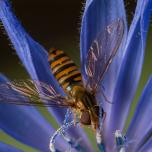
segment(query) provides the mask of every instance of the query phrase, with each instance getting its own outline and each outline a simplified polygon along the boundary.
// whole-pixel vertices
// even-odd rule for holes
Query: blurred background
[[[76,1],[66,0],[63,1],[59,0],[42,0],[44,1],[38,0],[12,0],[12,6],[15,13],[28,33],[48,50],[50,47],[54,47],[65,50],[70,57],[75,61],[77,65],[80,65],[79,48],[79,40],[81,17],[83,10],[83,6],[84,0],[74,0]],[[9,78],[13,80],[14,79],[20,79],[29,78],[26,72],[14,51],[12,47],[10,42],[5,34],[4,30],[0,29],[0,72],[4,74]],[[141,93],[143,87],[146,82],[152,71],[152,28],[151,26],[148,32],[148,39],[146,49],[144,65],[143,71],[141,79],[137,93],[135,97],[128,120],[129,122],[134,110],[136,104]],[[25,151],[32,152],[32,149],[29,150],[28,147],[16,141],[2,132],[0,132],[0,140],[10,143],[17,146],[21,148]],[[136,1],[132,0],[125,0],[125,4],[127,12],[128,24],[131,22],[136,4]],[[90,131],[86,129],[88,133],[89,138],[91,139],[93,144],[95,145],[95,141]],[[52,119],[47,117],[47,111],[41,110],[47,119],[48,118],[51,124]]]

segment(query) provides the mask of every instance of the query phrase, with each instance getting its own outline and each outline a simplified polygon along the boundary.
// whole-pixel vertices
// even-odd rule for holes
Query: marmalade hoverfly
[[[85,70],[88,79],[84,82],[82,79],[81,74],[74,62],[61,50],[55,49],[51,49],[49,52],[48,63],[49,61],[52,73],[66,94],[66,96],[62,96],[55,91],[52,86],[42,82],[33,80],[19,81],[14,81],[3,84],[0,85],[0,101],[3,102],[21,105],[49,106],[67,107],[71,109],[74,115],[75,115],[79,118],[79,122],[84,125],[91,125],[93,130],[96,130],[99,126],[99,105],[96,99],[96,94],[106,73],[120,45],[123,36],[124,30],[124,24],[122,19],[117,19],[107,26],[103,31],[98,34],[89,49],[86,58],[86,62],[82,65]],[[102,117],[106,116],[105,115],[104,109],[100,107],[102,110]],[[106,97],[102,91],[102,95],[106,98]]]

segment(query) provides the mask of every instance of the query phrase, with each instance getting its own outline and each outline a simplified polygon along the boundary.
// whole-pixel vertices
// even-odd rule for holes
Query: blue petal
[[[82,17],[81,30],[80,41],[80,45],[81,57],[82,73],[85,80],[86,76],[85,70],[83,65],[84,65],[87,55],[87,53],[92,43],[95,39],[98,33],[104,30],[107,25],[111,23],[112,23],[112,21],[116,19],[121,18],[124,20],[125,24],[125,32],[127,28],[126,25],[126,19],[124,5],[122,0],[115,0],[117,1],[109,0],[110,1],[102,0],[104,1],[98,0],[87,0],[83,16]]]
[[[19,149],[15,148],[14,147],[1,142],[0,143],[0,148],[1,152],[24,152],[20,150]]]
[[[150,12],[152,8],[151,0],[138,0],[136,11],[133,21],[130,28],[127,41],[126,46],[124,51],[126,52],[123,61],[120,71],[114,94],[112,109],[110,115],[111,115],[109,121],[107,122],[106,135],[107,142],[112,146],[113,141],[114,137],[113,132],[115,132],[115,130],[121,130],[122,132],[125,123],[132,100],[135,94],[138,83],[140,76],[143,62],[145,45],[146,41],[146,31],[148,31],[148,27],[150,18]]]
[[[109,70],[108,70],[104,80],[103,83],[105,90],[104,90],[109,99],[111,100],[112,98],[114,88],[118,73],[120,65],[121,65],[121,60],[124,52],[122,48],[123,48],[127,35],[127,26],[125,12],[123,0],[87,0],[84,12],[82,19],[82,23],[80,41],[81,61],[81,69],[84,81],[85,80],[87,80],[87,76],[85,70],[85,66],[84,66],[86,62],[87,56],[88,51],[92,43],[98,34],[105,29],[106,26],[110,24],[115,20],[119,18],[121,18],[124,22],[124,34],[121,47],[117,53]],[[109,117],[109,114],[110,106],[104,103],[104,109],[107,113],[107,117]],[[99,101],[101,101],[101,93],[98,98]]]
[[[19,57],[23,63],[31,77],[35,80],[39,80],[47,83],[52,85],[58,92],[63,94],[62,90],[59,88],[58,84],[51,73],[50,74],[50,70],[48,62],[48,56],[46,52],[43,47],[32,39],[25,31],[13,13],[7,1],[8,0],[0,0],[0,19],[2,22],[16,50]],[[62,123],[64,119],[65,113],[65,109],[55,108],[49,108],[49,110],[59,123]],[[91,149],[90,145],[86,136],[82,129],[78,128],[74,128],[70,133],[71,136],[75,136],[77,138],[82,137],[83,141],[84,141],[85,145]]]
[[[26,144],[42,151],[49,151],[48,146],[49,148],[49,143],[51,135],[56,131],[46,122],[46,121],[36,109],[32,107],[27,107],[15,105],[3,104],[1,102],[0,107],[0,128],[13,137],[18,140]],[[60,137],[57,141],[57,148],[61,149],[66,149],[67,146],[68,148],[68,144],[61,138]],[[0,75],[0,78],[1,82],[6,82],[7,79]]]
[[[152,133],[152,125],[150,124],[148,128],[147,130],[146,128],[147,132],[145,131],[143,134],[143,136],[138,145],[137,150],[138,151],[142,146],[143,148],[143,145],[147,144],[151,139],[152,141],[152,135],[151,137]]]
[[[8,81],[8,80],[4,75],[0,73],[0,83],[3,83]]]
[[[106,28],[104,27],[111,23],[114,19],[123,18],[125,23],[126,21],[124,6],[123,1],[121,0],[115,0],[117,1],[109,0],[110,1],[102,0],[104,1],[98,0],[87,0],[83,16],[82,16],[81,35],[80,39],[81,55],[81,64],[85,63],[86,56],[89,49],[93,41],[96,37],[98,33],[104,29]],[[83,68],[82,71],[85,77],[85,71]]]
[[[147,139],[151,137],[152,131],[152,122],[151,124],[152,116],[151,114],[152,110],[152,76],[145,87],[145,88],[139,102],[138,103],[135,113],[133,117],[130,125],[127,131],[126,136],[129,141],[135,141],[128,147],[130,147],[130,151],[134,151],[146,142]]]
[[[152,150],[152,138],[148,140],[147,143],[146,143],[136,152],[151,152]]]
[[[37,80],[39,80],[47,83],[54,87],[54,89],[58,91],[59,93],[63,93],[59,87],[58,83],[56,81],[50,71],[49,65],[48,62],[48,55],[44,48],[30,37],[25,31],[15,16],[12,12],[12,11],[7,0],[1,0],[0,3],[0,19],[2,22],[6,31],[16,50],[17,54],[25,67],[27,70],[32,79]],[[50,110],[55,118],[60,122],[63,120],[64,113],[65,111],[60,109],[59,111],[59,109],[53,110],[55,109],[50,109]]]

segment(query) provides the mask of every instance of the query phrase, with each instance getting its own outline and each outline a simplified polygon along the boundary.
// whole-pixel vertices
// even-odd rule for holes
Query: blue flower
[[[97,34],[101,31],[114,20],[119,18],[123,19],[125,28],[124,29],[124,33],[121,45],[103,81],[105,92],[108,97],[115,103],[111,105],[103,101],[103,107],[107,114],[103,127],[104,131],[102,140],[97,133],[97,140],[98,146],[101,152],[124,151],[134,152],[136,151],[144,152],[150,150],[152,143],[151,133],[152,129],[151,117],[152,105],[152,78],[150,77],[144,89],[131,122],[127,130],[125,137],[122,134],[129,111],[130,106],[137,88],[141,73],[144,56],[144,52],[146,43],[146,37],[148,29],[150,16],[152,12],[152,0],[138,0],[133,20],[128,31],[127,28],[127,23],[123,0],[87,0],[82,18],[80,42],[81,60],[81,65],[85,64],[87,53],[90,47]],[[63,94],[63,92],[59,87],[57,82],[51,73],[48,62],[48,55],[44,48],[27,34],[13,13],[7,0],[0,0],[0,19],[16,51],[16,52],[32,79],[42,81],[52,85],[57,92]],[[55,130],[37,110],[35,107],[24,107],[6,104],[4,105],[0,105],[0,128],[16,139],[40,151],[46,152],[49,151],[49,143],[50,137]],[[86,135],[81,127],[77,126],[72,128],[68,133],[71,138],[80,139],[83,141],[82,148],[78,149],[78,147],[73,148],[73,151],[93,151],[93,149]],[[65,114],[65,109],[48,108],[50,112],[56,120],[59,125],[63,122]],[[66,151],[70,144],[61,138],[58,138],[55,145],[57,150]],[[20,151],[2,143],[1,142],[0,147],[7,151],[8,148],[12,148],[12,151]],[[9,81],[1,74],[0,82],[4,82]],[[86,79],[86,75],[85,70],[82,65],[82,74],[84,79]],[[99,95],[100,102],[102,100]],[[114,138],[116,141],[114,144]]]

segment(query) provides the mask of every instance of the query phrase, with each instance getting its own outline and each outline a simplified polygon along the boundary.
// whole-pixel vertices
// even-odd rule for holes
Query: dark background
[[[12,6],[15,13],[28,33],[48,50],[51,47],[55,47],[63,50],[69,54],[72,58],[79,66],[80,63],[79,58],[79,34],[81,19],[82,11],[83,13],[84,0],[42,0],[44,1],[38,0],[12,0]],[[14,51],[10,45],[10,42],[5,34],[4,30],[0,29],[0,72],[3,73],[11,79],[20,79],[27,78],[28,76],[17,56]],[[150,32],[149,30],[146,52],[144,66],[142,75],[138,90],[134,101],[128,121],[129,122],[134,110],[137,100],[141,93],[143,87],[152,71],[152,43],[150,43],[152,38],[152,29]],[[0,139],[10,144],[12,144],[25,150],[29,152],[35,152],[24,145],[17,142],[13,139],[9,137],[4,133],[0,131]],[[129,25],[133,16],[135,7],[136,1],[132,0],[125,0],[125,4],[127,12],[128,23]],[[94,139],[91,141],[95,143]]]
[[[55,47],[57,48],[64,49],[69,55],[74,57],[73,59],[79,66],[79,34],[81,19],[81,15],[83,11],[84,1],[82,0],[63,0],[65,1],[57,0],[42,0],[44,1],[38,0],[12,0],[12,6],[15,13],[28,33],[36,40],[44,46],[47,50],[51,47]],[[27,77],[26,73],[19,63],[18,57],[15,55],[15,51],[12,48],[10,42],[5,34],[4,30],[0,29],[0,44],[1,42],[0,49],[0,71],[6,75],[10,78],[15,79]],[[129,21],[134,11],[135,1],[130,2],[126,0],[126,7],[128,11],[129,15]]]
[[[54,47],[58,48],[63,49],[69,53],[69,55],[73,54],[77,57],[73,59],[79,61],[79,33],[80,21],[81,15],[82,1],[77,0],[73,1],[67,0],[63,1],[59,0],[54,1],[50,0],[42,0],[44,1],[36,0],[12,0],[12,6],[15,13],[20,20],[22,24],[31,36],[40,43],[47,49]],[[5,74],[11,78],[20,78],[25,77],[25,73],[19,64],[19,60],[15,54],[15,51],[9,46],[10,42],[7,38],[7,36],[3,34],[5,30],[0,30],[0,43],[1,41],[0,49],[1,53],[0,58],[0,71]],[[17,74],[13,71],[16,70],[21,73],[16,75]]]

